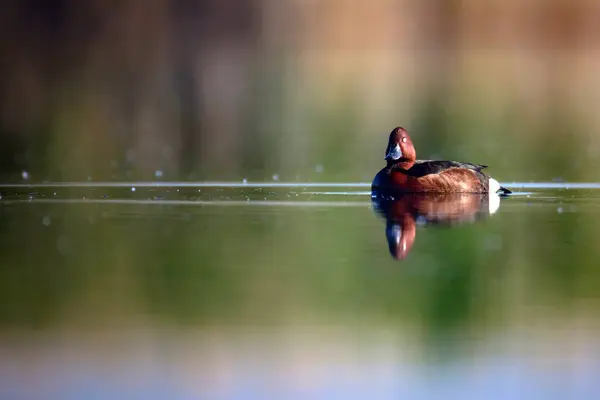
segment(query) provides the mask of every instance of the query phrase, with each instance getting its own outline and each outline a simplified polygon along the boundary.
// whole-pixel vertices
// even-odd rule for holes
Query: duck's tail
[[[501,195],[507,195],[513,192],[501,186],[495,179],[491,178],[489,178],[489,192]]]
[[[510,190],[501,186],[500,185],[500,189],[495,193],[497,193],[501,195],[507,195],[513,193]]]

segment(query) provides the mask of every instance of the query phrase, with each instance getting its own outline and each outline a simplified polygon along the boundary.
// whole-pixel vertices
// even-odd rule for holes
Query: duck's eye
[[[407,139],[406,137],[403,137],[402,140],[403,143],[406,143]]]

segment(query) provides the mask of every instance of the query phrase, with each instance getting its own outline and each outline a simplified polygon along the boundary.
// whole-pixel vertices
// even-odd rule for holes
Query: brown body
[[[474,170],[463,168],[450,168],[436,174],[430,174],[419,177],[412,176],[400,171],[391,170],[389,176],[393,186],[400,188],[407,192],[434,192],[457,193],[488,193],[488,186],[477,174]]]

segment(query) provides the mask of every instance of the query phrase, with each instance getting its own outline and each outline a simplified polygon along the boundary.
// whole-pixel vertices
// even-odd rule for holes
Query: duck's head
[[[416,152],[414,146],[410,137],[405,129],[401,127],[397,127],[390,133],[385,155],[385,159],[389,165],[397,164],[405,162],[414,162],[416,159]]]

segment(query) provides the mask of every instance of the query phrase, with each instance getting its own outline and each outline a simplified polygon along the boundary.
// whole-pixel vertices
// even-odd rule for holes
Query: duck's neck
[[[400,168],[401,169],[407,170],[411,168],[415,163],[415,160],[409,159],[400,159],[393,162],[388,163],[388,169]]]

